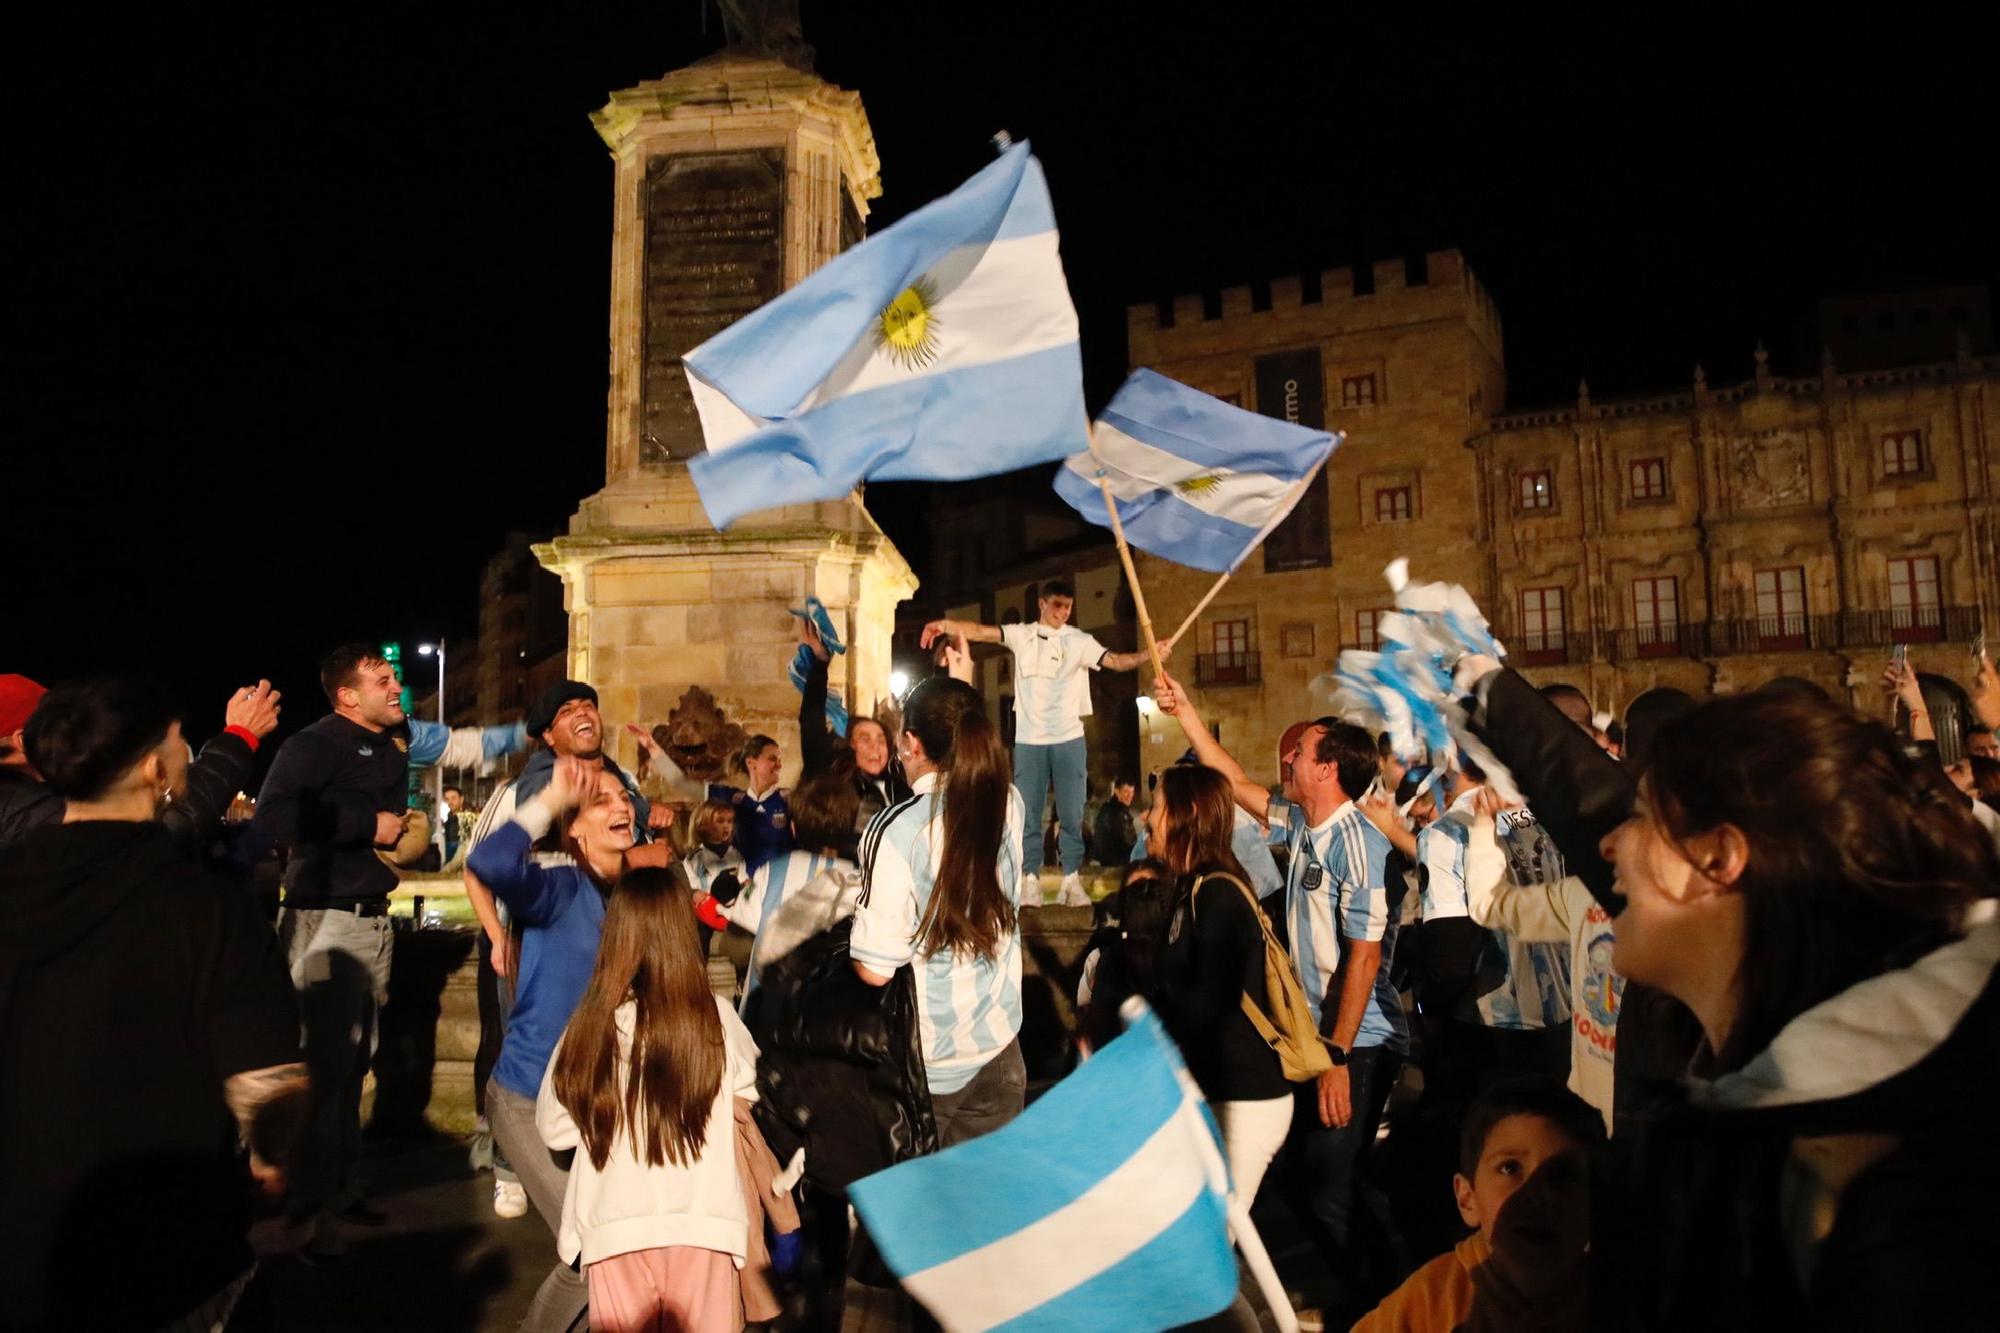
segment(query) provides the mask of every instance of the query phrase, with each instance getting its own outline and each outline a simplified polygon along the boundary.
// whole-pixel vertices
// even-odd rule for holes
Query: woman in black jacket
[[[1231,849],[1235,808],[1230,781],[1216,770],[1196,765],[1176,765],[1164,771],[1147,816],[1148,844],[1176,879],[1176,894],[1154,965],[1163,1020],[1179,1045],[1190,1071],[1216,1112],[1237,1195],[1247,1205],[1254,1197],[1266,1168],[1284,1142],[1292,1117],[1292,1093],[1276,1054],[1260,1036],[1241,1007],[1244,996],[1264,1002],[1265,952],[1257,905],[1246,874]]]
[[[2000,859],[1933,769],[1911,759],[1890,732],[1821,700],[1753,693],[1714,701],[1662,728],[1629,816],[1601,839],[1597,863],[1616,878],[1591,885],[1621,903],[1614,965],[1689,1007],[1704,1034],[1689,1075],[1667,1093],[1664,1113],[1613,1138],[1618,1167],[1595,1247],[1600,1323],[1629,1327],[1990,1327],[1994,1310],[1982,1278],[1988,1210],[2000,1173],[1991,1137],[2000,1109],[1993,1070],[2000,1065],[2000,927],[1990,915]],[[1510,672],[1481,683],[1485,734],[1543,818],[1554,809],[1572,833],[1609,815],[1614,784],[1522,693]]]
[[[848,859],[857,860],[860,834],[880,811],[909,798],[911,790],[887,728],[873,717],[852,718],[844,745],[827,725],[826,708],[830,655],[811,619],[800,618],[800,636],[812,653],[802,692],[799,717],[802,770],[799,785],[824,772],[842,771],[855,786],[859,802],[853,837],[841,850]]]

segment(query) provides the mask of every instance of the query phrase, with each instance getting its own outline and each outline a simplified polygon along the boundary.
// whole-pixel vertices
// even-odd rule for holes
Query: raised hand
[[[1186,702],[1185,694],[1175,679],[1162,669],[1154,682],[1153,695],[1156,704],[1164,714],[1175,715]]]
[[[806,645],[820,662],[825,663],[830,661],[831,653],[825,644],[819,628],[810,617],[797,617],[799,641]]]
[[[549,784],[542,794],[555,810],[564,811],[576,808],[595,782],[595,773],[575,756],[562,756],[555,760]]]
[[[920,635],[920,649],[928,650],[939,636],[950,632],[950,622],[945,619],[939,619],[927,623],[923,628]]]
[[[279,719],[281,693],[273,689],[270,680],[260,679],[256,686],[242,687],[232,695],[225,709],[225,727],[242,727],[261,741],[275,730]]]

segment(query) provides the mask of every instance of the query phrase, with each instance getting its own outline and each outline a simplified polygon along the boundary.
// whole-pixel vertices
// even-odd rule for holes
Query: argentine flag
[[[1231,1304],[1239,1278],[1228,1235],[1228,1177],[1214,1122],[1157,1017],[1146,1011],[1118,1038],[997,1132],[865,1178],[850,1187],[850,1198],[891,1270],[948,1330],[1157,1330],[1208,1317]]]
[[[1237,408],[1145,368],[1129,376],[1096,422],[1090,449],[1070,457],[1055,476],[1055,491],[1091,523],[1110,526],[1098,472],[1108,478],[1128,543],[1176,563],[1213,572],[1231,572],[1291,512],[1305,487],[1343,437]]]
[[[843,496],[864,480],[956,480],[988,475],[1060,458],[1087,446],[1077,322],[1062,269],[1054,217],[1043,173],[1025,142],[1013,146],[964,185],[833,259],[813,275],[683,356],[708,449],[689,466],[709,517],[718,529],[755,510]]]

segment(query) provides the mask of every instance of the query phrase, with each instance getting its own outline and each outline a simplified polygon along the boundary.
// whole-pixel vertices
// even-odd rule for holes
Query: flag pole
[[[1232,1236],[1264,1298],[1280,1333],[1300,1333],[1296,1314],[1265,1246],[1251,1218],[1248,1205],[1232,1193],[1227,1207]]]
[[[1180,637],[1184,635],[1233,575],[1233,569],[1222,573],[1208,591],[1188,614],[1172,635],[1165,642],[1176,645]]]
[[[1175,645],[1231,578],[1235,570],[1284,518],[1289,516],[1306,490],[1318,476],[1324,464],[1324,459],[1297,482],[1279,510],[1279,518],[1267,526],[1245,549],[1231,568],[1223,572],[1174,632],[1164,641],[1170,646]]]
[[[1133,596],[1142,640],[1153,667],[1156,681],[1164,671],[1160,650],[1136,571],[1130,548],[1124,533],[1115,498],[1108,478],[1101,465],[1097,479],[1104,498],[1110,525]]]

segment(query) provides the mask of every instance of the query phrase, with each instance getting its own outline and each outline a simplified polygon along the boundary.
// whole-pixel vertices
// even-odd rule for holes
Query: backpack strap
[[[1253,916],[1258,923],[1265,943],[1267,960],[1273,948],[1288,958],[1289,954],[1278,941],[1271,923],[1253,889],[1244,881],[1226,872],[1214,872],[1199,877],[1189,893],[1190,919],[1195,915],[1195,906],[1200,888],[1212,878],[1235,884],[1247,901]],[[1246,991],[1241,992],[1241,1006],[1247,1018],[1266,1044],[1275,1049],[1284,1038],[1258,1002]],[[1322,1034],[1314,1034],[1324,1043],[1331,1047],[1331,1040]]]

